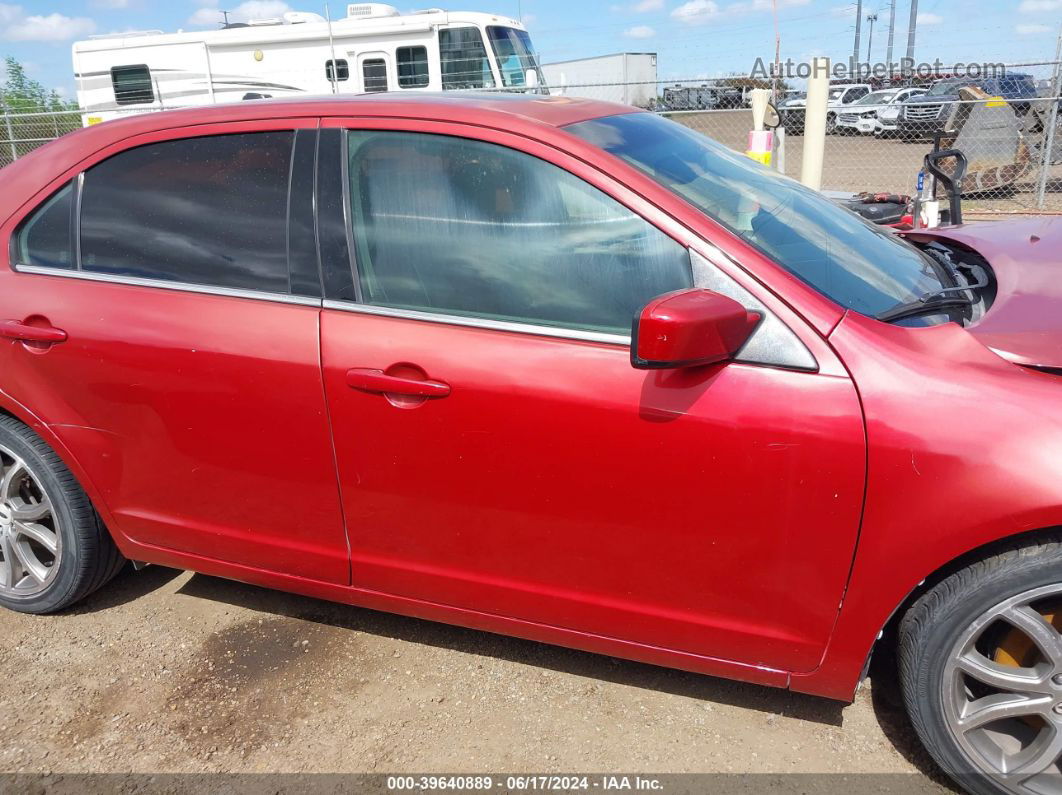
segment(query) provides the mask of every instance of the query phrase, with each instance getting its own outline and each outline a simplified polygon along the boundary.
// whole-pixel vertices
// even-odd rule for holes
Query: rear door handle
[[[346,376],[347,384],[351,387],[374,393],[403,395],[438,398],[450,395],[450,386],[444,382],[428,380],[420,380],[387,375],[382,370],[366,368],[354,368],[347,371]]]
[[[12,320],[0,321],[0,337],[26,342],[59,343],[67,341],[67,335],[65,331],[49,326],[35,326],[26,324],[20,321]]]

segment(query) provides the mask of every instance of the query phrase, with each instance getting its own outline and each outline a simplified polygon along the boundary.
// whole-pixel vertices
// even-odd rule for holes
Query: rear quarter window
[[[50,197],[23,221],[16,233],[13,243],[12,258],[16,264],[50,268],[69,269],[75,267],[72,239],[72,185],[68,184]]]

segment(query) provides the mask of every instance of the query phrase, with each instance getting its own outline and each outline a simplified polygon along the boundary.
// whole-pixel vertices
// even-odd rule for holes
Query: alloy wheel
[[[1062,794],[1062,633],[1062,583],[1033,589],[1006,600],[989,609],[969,625],[953,646],[944,667],[941,696],[948,729],[973,768],[995,781],[1005,791],[1030,795]]]
[[[6,447],[0,444],[0,595],[16,598],[28,597],[39,593],[49,586],[57,574],[62,554],[62,544],[58,516],[38,477],[23,459]]]

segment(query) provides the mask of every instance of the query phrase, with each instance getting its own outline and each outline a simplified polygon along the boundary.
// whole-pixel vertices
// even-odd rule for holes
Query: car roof
[[[6,196],[0,196],[0,220],[11,207],[3,198],[11,200],[30,188],[43,172],[59,173],[72,167],[86,157],[111,145],[139,135],[194,126],[284,119],[330,117],[355,117],[398,118],[463,123],[495,128],[539,138],[553,137],[559,127],[600,117],[639,112],[637,108],[620,104],[571,97],[492,92],[458,92],[430,93],[383,92],[356,96],[313,96],[290,99],[266,99],[135,114],[98,124],[70,133],[42,146],[3,169]]]
[[[604,116],[634,112],[639,109],[614,103],[571,97],[492,92],[381,92],[351,96],[326,95],[295,98],[253,100],[137,115],[109,122],[113,131],[115,125],[155,128],[271,118],[307,117],[378,116],[417,118],[484,123],[489,119],[504,126],[515,120],[557,127]]]

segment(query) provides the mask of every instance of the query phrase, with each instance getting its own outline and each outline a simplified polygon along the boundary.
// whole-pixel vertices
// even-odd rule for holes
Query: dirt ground
[[[0,766],[7,773],[288,772],[553,772],[908,773],[899,791],[940,792],[947,787],[921,751],[896,702],[894,683],[882,673],[849,705],[299,597],[214,578],[150,566],[141,572],[124,571],[116,581],[72,611],[46,618],[0,612]]]

